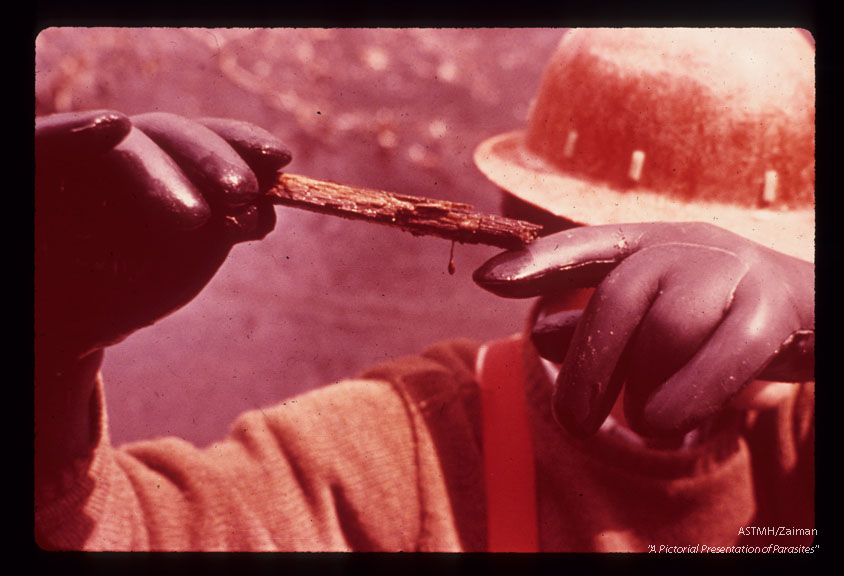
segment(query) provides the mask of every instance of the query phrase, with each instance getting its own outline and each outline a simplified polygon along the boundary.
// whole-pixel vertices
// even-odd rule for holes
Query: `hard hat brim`
[[[619,190],[602,183],[564,172],[531,152],[525,144],[525,131],[519,130],[495,136],[482,142],[475,150],[474,161],[479,170],[492,182],[514,197],[553,214],[581,224],[594,225],[660,221],[693,221],[708,222],[748,238],[775,250],[809,261],[814,261],[815,241],[815,218],[814,209],[784,211],[746,208],[709,202],[690,202],[684,199],[675,199],[655,191],[638,188]]]

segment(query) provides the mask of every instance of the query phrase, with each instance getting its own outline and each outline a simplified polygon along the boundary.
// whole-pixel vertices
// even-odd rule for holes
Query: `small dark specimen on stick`
[[[365,220],[398,227],[415,235],[431,235],[463,243],[491,245],[507,249],[518,248],[536,239],[542,227],[529,222],[474,212],[471,205],[351,186],[285,173],[279,175],[278,185],[268,192],[274,203],[347,218]]]

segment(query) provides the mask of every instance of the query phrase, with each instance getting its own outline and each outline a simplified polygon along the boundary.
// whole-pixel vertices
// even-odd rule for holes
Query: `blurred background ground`
[[[188,116],[226,116],[254,122],[281,137],[295,153],[288,171],[341,182],[470,203],[485,212],[499,212],[500,193],[473,167],[472,150],[486,137],[523,126],[543,68],[564,31],[549,29],[229,29],[53,28],[42,31],[36,41],[35,93],[37,114],[108,107],[131,114],[160,109]],[[474,286],[470,273],[498,249],[458,244],[455,248],[456,275],[448,275],[450,241],[415,237],[394,229],[277,207],[278,226],[264,241],[239,245],[206,290],[185,308],[109,350],[104,370],[112,441],[118,443],[173,434],[203,446],[222,436],[236,415],[356,374],[371,364],[415,352],[436,341],[456,337],[489,339],[522,329],[530,302],[500,300]]]

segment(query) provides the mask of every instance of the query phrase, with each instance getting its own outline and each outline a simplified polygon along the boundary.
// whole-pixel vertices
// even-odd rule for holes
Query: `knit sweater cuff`
[[[110,489],[110,471],[114,465],[108,432],[103,385],[101,377],[98,373],[95,391],[91,403],[91,421],[92,441],[88,451],[76,459],[53,479],[36,479],[35,498],[35,534],[38,545],[48,549],[77,549],[81,546],[97,519],[103,516]]]

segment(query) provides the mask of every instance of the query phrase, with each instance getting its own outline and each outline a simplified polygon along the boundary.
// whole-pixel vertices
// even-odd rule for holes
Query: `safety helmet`
[[[629,29],[625,29],[577,29],[566,32],[545,71],[525,129],[486,139],[475,151],[475,164],[491,181],[520,200],[582,225],[659,221],[708,221],[782,252],[814,261],[814,121],[815,115],[814,48],[804,32],[788,29],[733,29]]]

